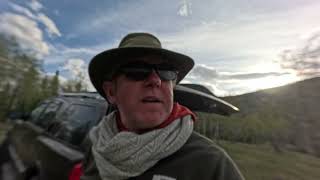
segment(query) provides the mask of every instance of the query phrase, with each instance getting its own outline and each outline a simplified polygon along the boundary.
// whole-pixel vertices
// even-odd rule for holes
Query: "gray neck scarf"
[[[100,175],[103,180],[117,180],[126,179],[140,175],[153,166],[160,160],[172,154],[181,148],[186,142],[190,136],[193,130],[193,121],[190,115],[181,118],[174,121],[166,127],[141,134],[124,131],[119,133],[116,122],[116,113],[114,112],[105,117],[99,124],[99,125],[91,130],[89,136],[92,142],[92,152]]]

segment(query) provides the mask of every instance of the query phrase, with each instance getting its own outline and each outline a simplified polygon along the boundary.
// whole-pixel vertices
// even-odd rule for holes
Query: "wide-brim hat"
[[[93,57],[89,64],[89,76],[92,83],[96,90],[106,99],[107,99],[103,90],[102,85],[104,81],[110,80],[119,67],[126,64],[130,63],[132,61],[136,61],[135,57],[146,55],[157,55],[164,59],[165,62],[174,68],[178,71],[177,84],[184,78],[193,67],[194,63],[193,59],[183,54],[178,53],[173,51],[162,48],[161,43],[158,38],[151,34],[147,33],[131,33],[124,37],[121,41],[118,48],[107,50],[100,53]],[[150,58],[150,63],[152,63],[153,58]]]

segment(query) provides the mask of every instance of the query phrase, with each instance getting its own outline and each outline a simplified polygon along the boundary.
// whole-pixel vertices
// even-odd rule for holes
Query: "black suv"
[[[114,110],[98,93],[65,93],[53,98],[46,100],[33,110],[30,116],[26,119],[12,120],[13,126],[0,148],[0,166],[2,170],[7,166],[13,167],[15,174],[11,173],[10,178],[17,179],[67,180],[74,165],[79,162],[84,158],[84,146],[82,142],[89,130],[101,120],[103,116]],[[190,108],[191,110],[196,111],[215,113],[223,115],[229,115],[239,110],[237,108],[215,97],[209,90],[202,86],[189,84],[190,85],[177,85],[174,91],[175,101]],[[3,178],[7,177],[3,171]]]

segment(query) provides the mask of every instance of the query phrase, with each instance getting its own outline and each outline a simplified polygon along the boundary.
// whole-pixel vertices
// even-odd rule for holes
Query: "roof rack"
[[[75,97],[90,98],[99,99],[104,100],[104,99],[101,95],[96,92],[76,92],[74,93],[60,93],[59,96],[70,97]]]

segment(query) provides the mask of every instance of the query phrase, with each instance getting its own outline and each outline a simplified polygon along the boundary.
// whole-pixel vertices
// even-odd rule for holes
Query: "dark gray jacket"
[[[179,150],[173,154],[161,160],[154,166],[141,175],[129,179],[136,180],[242,180],[244,179],[237,167],[225,151],[216,145],[210,140],[195,132],[194,131],[184,146]],[[101,180],[92,155],[90,150],[83,164],[84,174],[81,178],[81,180]]]

